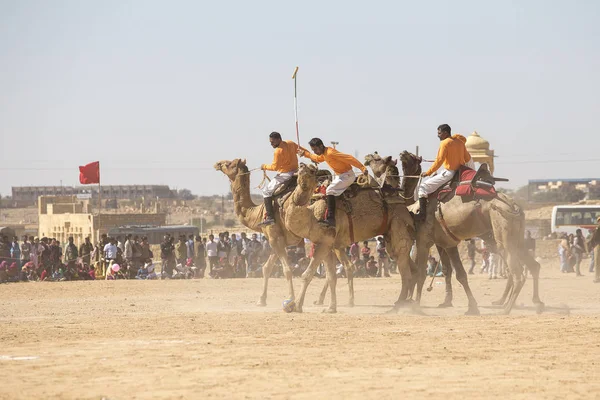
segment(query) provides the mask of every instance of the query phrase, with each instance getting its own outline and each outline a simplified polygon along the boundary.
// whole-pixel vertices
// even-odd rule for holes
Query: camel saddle
[[[444,185],[429,197],[436,197],[439,202],[445,203],[449,201],[456,195],[465,198],[464,200],[468,201],[481,199],[488,200],[495,198],[497,195],[494,185],[497,180],[505,181],[504,179],[494,178],[489,171],[488,165],[483,163],[477,171],[465,166],[461,166],[450,182]]]

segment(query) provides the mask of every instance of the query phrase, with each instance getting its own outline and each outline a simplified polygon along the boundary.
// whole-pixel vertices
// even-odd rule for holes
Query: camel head
[[[376,152],[372,153],[374,154],[369,154],[365,156],[365,161],[364,165],[369,167],[372,169],[373,173],[376,177],[380,177],[389,167],[393,166],[395,167],[397,163],[397,160],[392,160],[392,156],[382,157]]]
[[[313,191],[316,187],[318,183],[317,174],[318,168],[313,164],[308,165],[300,162],[298,170],[298,186],[304,191]]]
[[[223,172],[228,177],[231,182],[233,182],[239,174],[248,172],[245,159],[235,159],[230,161],[224,160],[217,162],[214,166],[215,170]]]
[[[403,151],[400,155],[400,159],[402,166],[403,175],[420,175],[422,170],[421,167],[422,157],[417,156],[407,151]]]

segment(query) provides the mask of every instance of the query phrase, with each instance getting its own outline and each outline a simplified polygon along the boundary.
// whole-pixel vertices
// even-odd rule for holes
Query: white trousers
[[[282,185],[293,177],[293,175],[298,171],[289,171],[291,172],[281,173],[277,174],[263,189],[263,197],[265,198],[273,196],[274,192]]]
[[[340,175],[336,175],[326,190],[326,195],[340,196],[355,180],[355,175],[352,169]]]
[[[474,170],[476,170],[475,164],[473,160],[473,158],[471,158],[465,165],[470,168]]]
[[[449,182],[455,175],[456,171],[452,171],[441,168],[435,175],[428,177],[423,178],[418,190],[418,198],[426,198],[428,195],[433,193],[443,185]]]

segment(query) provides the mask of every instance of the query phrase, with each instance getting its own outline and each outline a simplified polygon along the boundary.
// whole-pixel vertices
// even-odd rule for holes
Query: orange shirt
[[[280,145],[274,150],[274,158],[272,164],[263,164],[260,169],[271,171],[276,171],[279,173],[284,173],[294,171],[298,169],[298,160],[297,156],[298,146],[294,141],[281,141]]]
[[[461,135],[456,135],[442,140],[434,164],[429,169],[425,175],[430,176],[435,172],[443,165],[445,169],[454,171],[458,170],[461,165],[464,165],[472,158],[466,148],[465,144],[461,138]]]
[[[326,162],[337,175],[342,174],[351,170],[353,166],[364,172],[366,168],[363,164],[354,157],[350,155],[342,153],[330,147],[325,147],[324,155],[315,155],[304,149],[304,157],[306,157],[317,163]]]

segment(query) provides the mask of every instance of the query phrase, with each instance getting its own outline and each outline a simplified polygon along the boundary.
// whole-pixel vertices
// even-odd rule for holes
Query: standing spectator
[[[368,260],[367,260],[365,268],[366,272],[366,277],[375,277],[377,273],[378,268],[377,267],[377,263],[375,260],[374,256],[369,256]]]
[[[146,260],[142,260],[142,254],[143,250],[141,242],[140,244],[139,236],[135,235],[133,239],[133,263],[134,267],[136,270],[140,268],[144,265],[145,261]],[[137,276],[137,271],[136,274]]]
[[[192,233],[191,236],[190,234],[186,243],[186,252],[187,260],[189,260],[194,261],[195,257],[195,253],[194,236]]]
[[[116,244],[119,250],[120,250],[123,254],[125,250],[124,245],[122,241],[122,237],[121,236],[117,236],[116,240]]]
[[[387,259],[386,244],[384,238],[381,236],[377,238],[377,244],[376,249],[378,257],[378,261],[379,269],[376,277],[390,277],[388,270]]]
[[[238,244],[238,240],[236,234],[232,234],[231,236],[230,243],[229,260],[229,264],[233,266],[233,268],[234,272],[238,272],[237,270],[239,262]]]
[[[31,247],[32,246],[31,242],[29,242],[28,238],[25,234],[23,237],[23,242],[21,246],[21,268],[30,261]]]
[[[61,262],[61,252],[60,248],[56,239],[52,239],[50,246],[50,261],[51,265],[55,267],[59,265]]]
[[[248,250],[249,252],[248,246],[249,240],[245,232],[242,232],[238,247],[239,254],[240,254],[243,265],[243,269],[245,270],[243,276],[247,276],[248,258]]]
[[[209,266],[211,270],[219,265],[218,248],[218,244],[214,239],[214,235],[210,234],[209,236],[209,240],[207,241],[205,246],[209,261]]]
[[[69,237],[67,246],[65,250],[65,261],[67,265],[67,269],[70,271],[75,269],[75,265],[78,257],[78,250],[76,246],[75,244],[74,246],[74,241],[73,237]]]
[[[249,273],[250,272],[258,272],[259,268],[258,263],[258,258],[262,249],[262,245],[258,240],[256,233],[252,234],[252,238],[248,244],[249,252],[248,259],[247,278]]]
[[[11,261],[15,262],[20,263],[21,257],[21,250],[20,246],[18,242],[18,237],[14,235],[13,239],[13,243],[12,241],[10,251],[10,256],[13,260]]]
[[[224,233],[220,233],[219,235],[219,239],[217,244],[218,248],[218,255],[219,259],[223,258],[223,259],[227,260],[229,249],[229,244],[226,237]]]
[[[186,265],[187,257],[187,245],[185,235],[180,235],[179,238],[178,242],[175,247],[176,264],[178,264],[182,266],[182,267]]]
[[[350,248],[349,252],[351,261],[354,262],[359,259],[360,254],[360,250],[359,246],[357,242],[354,242],[350,247]]]
[[[161,247],[161,259],[162,263],[161,274],[161,279],[165,279],[165,277],[171,278],[172,274],[172,270],[173,271],[171,263],[174,248],[172,244],[170,235],[165,235],[160,247]]]
[[[587,244],[587,248],[589,253],[590,259],[589,271],[590,273],[594,272],[595,256],[594,251],[595,253],[593,246],[590,244],[596,230],[597,229],[588,229],[588,234],[586,238]]]
[[[125,261],[125,268],[128,269],[132,266],[133,262],[133,245],[132,234],[127,234],[123,249],[123,254]]]
[[[600,217],[598,217],[596,221],[597,226],[588,244],[588,249],[593,249],[594,253],[594,262],[595,276],[594,283],[600,283]]]
[[[111,261],[115,261],[117,257],[118,248],[117,247],[115,239],[111,238],[108,242],[104,247],[103,249],[105,261],[106,263],[107,269],[106,273],[108,273],[109,266]]]
[[[33,264],[33,267],[36,273],[40,267],[41,255],[43,248],[38,237],[35,237],[32,244],[31,249],[30,257]]]
[[[475,262],[476,245],[474,239],[470,239],[467,243],[467,250],[468,258],[471,264],[471,266],[468,272],[468,274],[474,274]]]
[[[79,251],[79,255],[82,259],[82,261],[85,265],[90,266],[91,264],[91,255],[94,249],[93,245],[90,241],[90,237],[86,237],[84,243],[80,245]]]
[[[490,253],[485,242],[483,240],[481,244],[482,245],[481,249],[475,249],[478,253],[482,254],[482,264],[481,268],[480,273],[483,273],[489,270],[490,264]]]
[[[530,230],[526,231],[525,243],[525,249],[534,259],[535,257],[536,246],[536,242],[535,240],[532,236]]]
[[[565,233],[561,239],[558,247],[558,251],[560,259],[560,271],[563,273],[567,273],[569,270],[569,262],[570,250],[568,241],[568,237]]]
[[[8,263],[9,259],[10,261],[11,253],[11,246],[7,236],[3,235],[0,239],[0,262],[5,261]]]
[[[363,247],[361,250],[361,254],[364,262],[366,263],[370,261],[370,253],[371,251],[368,245],[368,241],[364,241],[363,243]]]
[[[572,251],[575,257],[575,268],[576,276],[583,276],[580,271],[580,266],[584,253],[586,252],[585,247],[585,240],[582,233],[582,229],[577,229],[576,234],[574,238]]]
[[[140,246],[141,250],[140,249],[141,253],[140,260],[141,264],[152,263],[153,255],[148,242],[148,238],[145,236],[143,236],[142,239]]]
[[[200,236],[196,236],[196,242],[198,243],[196,253],[196,259],[195,264],[197,268],[197,278],[203,278],[205,273],[206,265],[206,238],[200,238]]]

